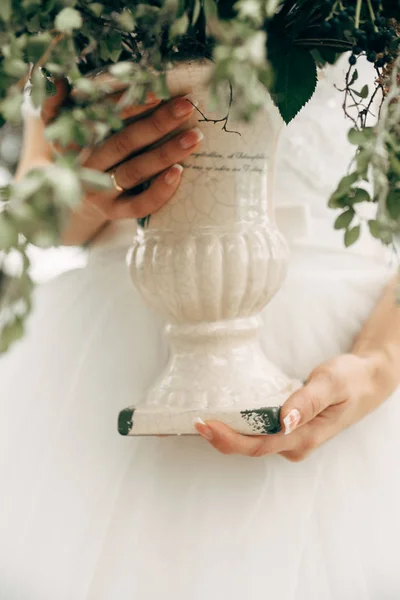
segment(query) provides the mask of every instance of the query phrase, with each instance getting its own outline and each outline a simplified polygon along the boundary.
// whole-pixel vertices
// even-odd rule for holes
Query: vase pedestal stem
[[[196,418],[222,421],[241,433],[251,435],[277,433],[280,429],[280,406],[301,385],[291,380],[266,358],[260,345],[259,338],[260,317],[250,317],[235,320],[192,325],[169,325],[166,330],[170,345],[170,359],[160,378],[149,392],[145,404],[127,409],[120,414],[119,430],[122,435],[151,435],[156,434],[173,435],[198,434],[193,424]]]

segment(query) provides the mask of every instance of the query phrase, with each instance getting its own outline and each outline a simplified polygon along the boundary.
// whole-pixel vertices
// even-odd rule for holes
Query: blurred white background
[[[32,263],[31,275],[36,282],[42,283],[63,272],[78,267],[83,267],[86,263],[86,254],[84,250],[77,248],[67,248],[65,247],[42,250],[35,247],[31,247],[30,252],[30,256]]]

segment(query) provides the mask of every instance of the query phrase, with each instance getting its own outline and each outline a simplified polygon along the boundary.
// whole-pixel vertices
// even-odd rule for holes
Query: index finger
[[[215,449],[224,454],[238,454],[251,457],[260,457],[269,454],[275,454],[287,450],[291,446],[291,442],[281,434],[257,436],[248,436],[239,434],[223,423],[218,421],[208,421],[204,424],[196,422],[195,426],[197,430]]]

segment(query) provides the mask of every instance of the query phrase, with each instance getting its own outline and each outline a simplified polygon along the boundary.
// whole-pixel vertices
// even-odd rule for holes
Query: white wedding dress
[[[136,225],[131,221],[112,224],[90,249],[88,266],[64,274],[38,289],[27,335],[0,362],[0,600],[244,600],[400,600],[399,542],[400,538],[400,393],[395,393],[379,409],[314,452],[305,462],[293,464],[276,455],[258,459],[220,455],[200,437],[128,438],[117,435],[118,410],[138,401],[163,366],[167,352],[159,320],[147,309],[129,281],[124,258]],[[340,352],[347,351],[393,272],[381,247],[366,235],[353,249],[343,250],[342,234],[332,230],[334,214],[326,208],[328,197],[352,155],[345,138],[348,125],[341,112],[341,96],[332,87],[335,70],[321,82],[316,96],[284,134],[277,178],[277,216],[292,245],[292,265],[284,286],[264,313],[263,343],[268,356],[291,376],[304,379],[315,366]]]

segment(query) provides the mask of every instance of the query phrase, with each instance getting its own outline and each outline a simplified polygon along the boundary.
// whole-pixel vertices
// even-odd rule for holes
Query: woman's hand
[[[194,112],[194,103],[184,97],[177,97],[164,103],[150,94],[146,105],[128,107],[119,115],[124,119],[135,117],[134,121],[99,145],[92,148],[84,148],[81,152],[81,166],[101,171],[113,173],[115,188],[104,192],[90,192],[86,193],[78,210],[71,215],[62,240],[66,244],[78,244],[87,241],[108,221],[129,218],[135,219],[144,217],[155,212],[170,200],[179,185],[182,169],[180,163],[197,149],[203,136],[198,128],[188,128],[187,122]],[[40,142],[40,135],[44,135],[43,125],[41,133],[35,125],[30,130],[28,122],[28,138],[36,140],[36,151],[27,152],[19,171],[20,177],[30,167],[51,161],[51,150],[44,152],[37,152]],[[43,124],[51,122],[68,96],[69,90],[66,82],[60,81],[57,85],[57,94],[46,101],[42,111]],[[148,188],[135,194],[132,189],[152,179]],[[116,92],[110,96],[110,100],[116,103],[122,97],[122,92]],[[173,135],[178,128],[186,125],[187,130]],[[167,135],[168,139],[160,143]]]
[[[259,457],[270,454],[279,454],[291,461],[296,462],[303,460],[315,449],[344,429],[360,420],[387,397],[388,391],[380,379],[385,369],[385,354],[378,351],[367,355],[344,354],[323,364],[313,371],[304,387],[292,395],[282,407],[281,413],[282,433],[269,436],[247,436],[239,434],[220,422],[210,420],[204,425],[197,422],[196,429],[211,445],[224,454],[240,454],[252,457]]]
[[[161,105],[159,100],[144,107],[133,107],[135,116],[155,107],[153,112],[132,123],[108,139],[104,143],[88,152],[83,162],[84,167],[113,173],[115,189],[102,193],[89,193],[83,201],[87,206],[97,211],[108,220],[128,218],[142,218],[157,211],[170,200],[178,187],[183,167],[179,163],[196,150],[203,136],[197,127],[174,136],[155,148],[145,151],[144,149],[156,143],[173,132],[190,118],[194,109],[193,104],[184,97],[177,97]],[[130,190],[155,177],[146,191],[134,195]]]

